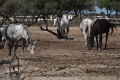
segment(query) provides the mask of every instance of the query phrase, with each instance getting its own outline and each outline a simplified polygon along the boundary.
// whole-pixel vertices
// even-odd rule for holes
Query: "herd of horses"
[[[105,19],[100,19],[92,20],[88,18],[84,19],[80,24],[80,30],[83,32],[85,40],[85,46],[88,47],[89,50],[91,50],[94,44],[94,37],[96,37],[97,49],[100,50],[102,49],[102,34],[105,33],[106,33],[106,37],[105,48],[107,47],[107,43],[109,31],[111,28],[111,34],[113,33],[114,29],[115,28],[116,28],[114,24],[113,24],[109,21]],[[2,42],[5,38],[6,39],[6,43],[8,47],[8,52],[10,56],[11,54],[11,50],[14,44],[15,44],[14,54],[16,52],[18,45],[19,42],[22,41],[23,41],[22,49],[21,54],[23,54],[24,48],[26,41],[29,44],[28,49],[28,51],[32,54],[34,54],[34,46],[35,48],[34,43],[35,45],[36,41],[34,42],[31,37],[30,32],[26,25],[17,23],[18,24],[11,24],[7,26],[4,26],[0,28],[0,31],[2,35]],[[58,36],[59,39],[61,34],[63,37],[64,35],[65,40],[66,39],[68,38],[69,28],[69,23],[70,23],[68,19],[57,17],[54,20],[54,26],[58,25],[57,30],[59,38]],[[99,38],[98,36],[99,34]]]
[[[96,19],[92,21],[92,20],[87,18],[83,20],[80,25],[80,28],[83,33],[85,37],[86,43],[85,45],[87,46],[89,50],[91,50],[94,44],[94,37],[96,37],[97,49],[97,50],[101,50],[102,48],[102,34],[104,34],[105,32],[106,36],[105,47],[106,50],[107,45],[108,35],[111,28],[111,35],[113,33],[114,29],[115,28],[116,28],[115,24],[111,23],[109,20],[105,19]]]
[[[111,23],[109,20],[105,19],[98,19],[92,20],[88,18],[84,19],[83,20],[80,24],[80,30],[83,32],[85,40],[85,46],[88,47],[89,50],[91,50],[94,44],[94,37],[96,37],[97,49],[100,50],[102,49],[102,34],[106,33],[106,37],[105,48],[106,50],[107,44],[107,43],[109,31],[111,28],[111,34],[113,33],[114,29],[115,28],[116,28],[115,24]],[[65,35],[65,38],[68,38],[67,35],[69,32],[69,20],[67,19],[56,17],[54,20],[54,25],[58,24],[58,36],[60,36],[59,34]],[[66,32],[65,30],[66,28]]]

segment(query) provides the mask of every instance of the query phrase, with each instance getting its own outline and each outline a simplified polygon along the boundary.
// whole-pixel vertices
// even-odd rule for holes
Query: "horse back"
[[[93,25],[93,27],[92,27],[95,33],[98,34],[103,33],[101,34],[105,33],[108,33],[111,27],[111,24],[108,20],[104,19],[97,19]]]
[[[62,18],[61,21],[61,27],[69,27],[69,20],[67,19]]]
[[[7,27],[6,32],[6,38],[11,40],[12,41],[24,39],[27,39],[28,37],[28,33],[26,32],[28,32],[26,28],[26,27],[21,24],[11,24]]]

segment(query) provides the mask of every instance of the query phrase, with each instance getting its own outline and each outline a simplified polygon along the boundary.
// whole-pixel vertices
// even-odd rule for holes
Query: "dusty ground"
[[[109,35],[108,44],[108,46],[106,50],[102,50],[100,51],[96,50],[96,43],[94,46],[92,50],[88,50],[84,45],[85,44],[83,35],[79,28],[80,27],[70,27],[70,32],[68,36],[70,38],[66,40],[62,39],[60,40],[58,39],[53,35],[45,31],[42,31],[38,28],[40,27],[31,27],[28,29],[30,29],[32,36],[32,37],[34,40],[38,40],[37,44],[34,46],[36,46],[35,50],[35,54],[33,55],[29,65],[25,71],[24,71],[20,77],[22,79],[24,76],[24,80],[120,80],[120,28],[116,31],[111,35]],[[9,66],[11,58],[11,57],[8,56],[7,51],[4,50],[3,47],[2,43],[0,43],[1,44],[0,49],[0,80],[10,80],[9,73]],[[25,47],[24,56],[26,57],[22,58],[21,58],[20,54],[21,48],[18,48],[17,51],[17,56],[19,57],[20,65],[20,70],[23,70],[28,63],[30,58],[30,55],[28,51],[27,52],[27,47]],[[56,32],[56,28],[54,27],[50,27],[49,29],[55,32]],[[16,65],[17,66],[16,60],[11,64],[14,66]],[[103,37],[103,48],[105,39]],[[11,75],[15,75],[14,73]]]

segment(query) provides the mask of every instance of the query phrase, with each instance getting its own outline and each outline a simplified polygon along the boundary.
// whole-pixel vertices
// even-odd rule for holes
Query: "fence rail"
[[[102,19],[108,19],[112,24],[113,22],[116,26],[120,26],[120,18],[109,18],[106,16],[92,16],[89,18],[93,19],[97,19],[95,18]],[[24,21],[35,21],[35,19],[31,19],[34,17],[31,16],[16,16],[16,18],[18,21],[22,21],[24,19]],[[81,20],[80,21],[80,16],[76,17],[71,23],[71,26],[78,26],[80,24]],[[45,19],[47,20],[51,23],[52,22],[53,22],[53,16],[51,15],[48,16],[50,17]],[[37,22],[38,20],[38,24],[39,22],[42,23],[43,19],[42,18],[38,18]],[[71,14],[72,15],[68,15],[69,20],[70,19],[72,19],[73,15]],[[10,17],[10,20],[13,21],[14,20],[13,17]],[[67,15],[63,15],[64,18],[68,18],[67,17]],[[86,17],[82,16],[82,20],[83,19]],[[0,21],[1,20],[4,18],[0,17]],[[23,18],[25,17],[25,19]],[[36,16],[35,15],[35,17],[36,17]],[[52,24],[53,24],[53,23],[52,23]]]
[[[106,19],[110,21],[110,22],[115,24],[116,26],[120,26],[120,18],[110,18],[106,17],[106,18],[101,17],[97,17],[97,18],[102,19]]]
[[[115,24],[116,26],[120,26],[120,19],[118,18],[109,18],[110,22]]]

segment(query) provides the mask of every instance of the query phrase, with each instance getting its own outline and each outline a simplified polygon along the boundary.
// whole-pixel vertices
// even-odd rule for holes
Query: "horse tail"
[[[87,22],[88,26],[87,24],[88,27],[87,36],[90,37],[91,25],[92,24],[88,21],[87,20],[88,24]]]
[[[113,34],[114,30],[114,28],[117,30],[116,26],[114,25],[116,24],[110,23],[111,32],[110,35]]]
[[[114,31],[113,27],[109,27],[111,28],[111,32],[110,35],[112,35]]]
[[[7,39],[5,41],[4,48],[5,54],[6,52],[6,48],[8,47],[7,43]]]

